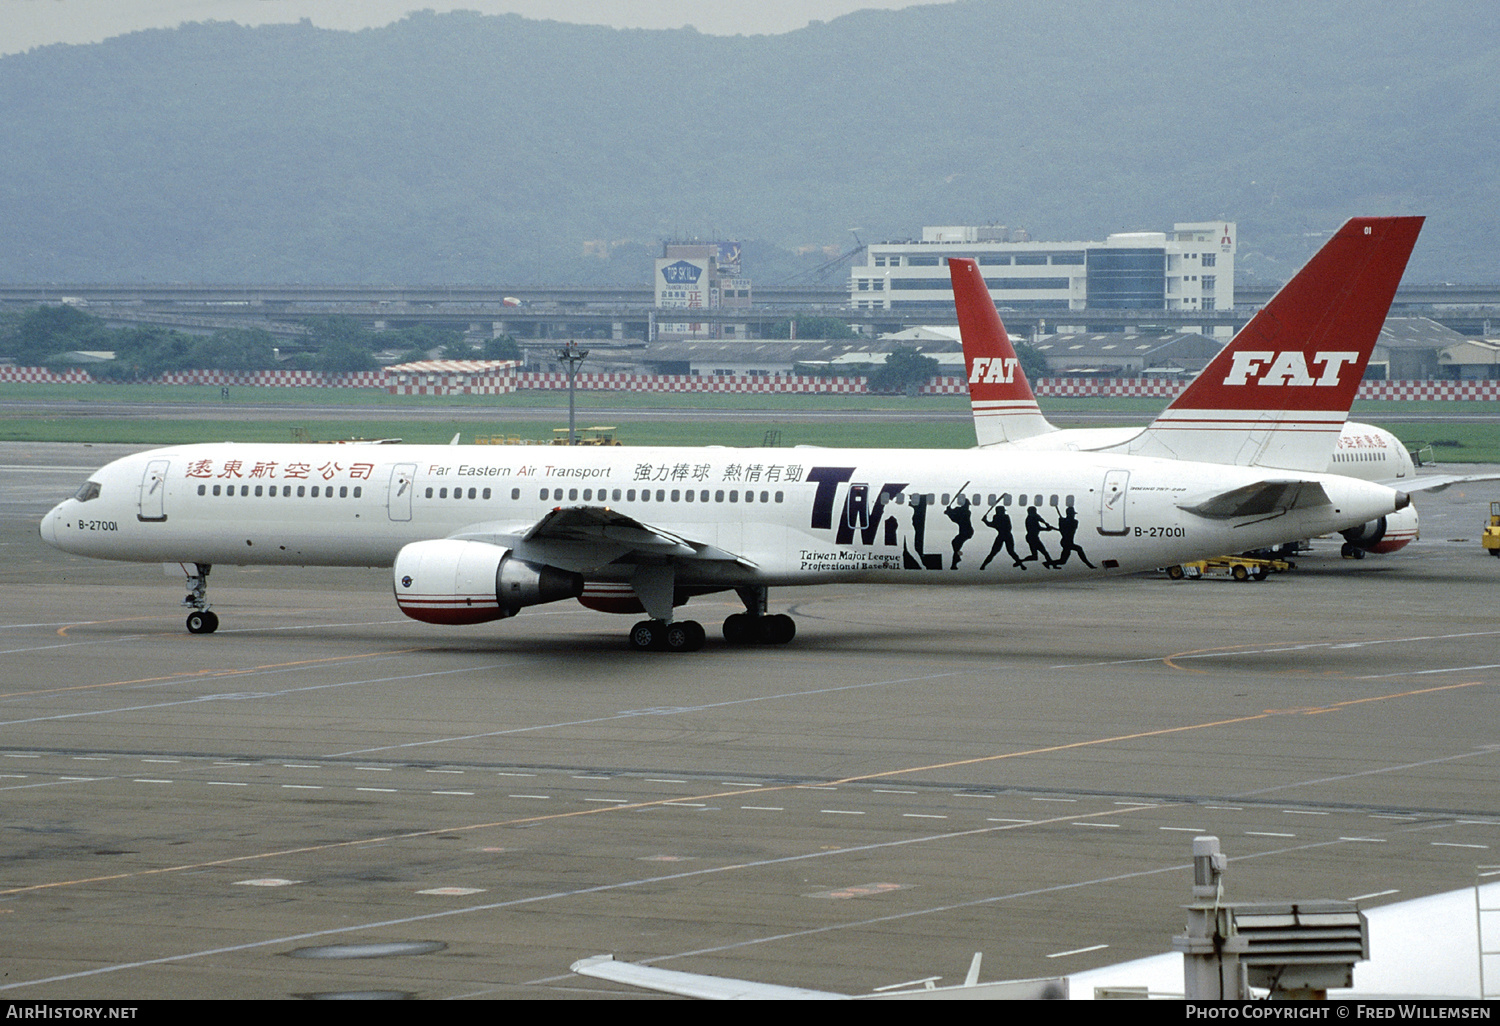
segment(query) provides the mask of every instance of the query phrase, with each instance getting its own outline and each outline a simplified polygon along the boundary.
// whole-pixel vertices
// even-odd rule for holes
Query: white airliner
[[[1273,298],[1173,402],[1157,423],[1200,423],[1224,402],[1236,402],[1225,386],[1277,383],[1308,388],[1326,386],[1350,353],[1378,334],[1399,281],[1383,267],[1363,264],[1363,251],[1348,245],[1350,233],[1361,232],[1375,219],[1360,219],[1348,223]],[[949,262],[967,367],[978,443],[981,448],[1009,446],[1028,451],[1162,452],[1139,428],[1058,429],[1043,417],[975,260],[952,258]],[[1410,453],[1394,434],[1372,425],[1345,421],[1323,472],[1389,484],[1409,491],[1430,490],[1479,477],[1424,477],[1419,483]],[[1412,506],[1342,532],[1344,556],[1395,552],[1419,537],[1417,508]],[[1253,422],[1248,416],[1235,422],[1251,430],[1251,440],[1236,461],[1268,466],[1289,466],[1272,447],[1257,447]],[[1316,348],[1335,362],[1287,357],[1280,340],[1299,335],[1318,338]],[[1332,299],[1352,282],[1360,282],[1367,302],[1354,307],[1340,305]],[[1247,406],[1256,418],[1278,416],[1276,393],[1266,393],[1267,403]],[[1417,235],[1423,218],[1399,218],[1399,229]],[[1177,450],[1192,459],[1191,445]]]
[[[45,516],[41,536],[60,550],[101,558],[180,565],[187,578],[188,631],[210,634],[219,624],[206,599],[211,565],[393,566],[397,605],[414,619],[440,624],[472,624],[509,617],[525,606],[571,598],[605,611],[647,613],[628,635],[634,649],[694,650],[706,635],[695,620],[674,620],[674,609],[696,595],[735,590],[746,606],[722,625],[728,642],[785,643],[796,631],[790,616],[767,614],[768,587],[833,583],[1027,584],[1121,574],[1348,529],[1406,508],[1408,496],[1386,485],[1323,473],[1370,351],[1349,345],[1330,352],[1322,336],[1276,339],[1273,367],[1301,366],[1303,373],[1264,373],[1225,385],[1223,409],[1195,423],[1165,416],[1131,443],[1143,453],[833,449],[609,448],[203,444],[157,449],[112,462]],[[1416,235],[1410,219],[1368,219],[1346,242],[1398,281]],[[1341,309],[1365,306],[1368,282],[1356,275],[1328,301]],[[1275,452],[1287,470],[1241,457]]]

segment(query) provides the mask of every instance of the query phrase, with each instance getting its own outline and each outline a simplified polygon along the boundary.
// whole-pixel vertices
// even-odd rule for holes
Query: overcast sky
[[[939,0],[724,0],[692,4],[682,0],[427,0],[0,0],[0,54],[13,53],[52,43],[91,43],[139,29],[173,27],[185,22],[216,20],[251,25],[307,19],[321,27],[349,30],[388,24],[412,10],[477,10],[487,14],[516,13],[531,18],[629,28],[678,28],[691,24],[700,32],[723,35],[781,33],[803,27],[811,20],[828,20],[859,9],[907,7]]]

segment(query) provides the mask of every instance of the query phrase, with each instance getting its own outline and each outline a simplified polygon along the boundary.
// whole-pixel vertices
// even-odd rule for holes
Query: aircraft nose
[[[57,548],[57,525],[61,507],[59,506],[54,508],[46,514],[41,522],[40,531],[43,541],[51,547]]]

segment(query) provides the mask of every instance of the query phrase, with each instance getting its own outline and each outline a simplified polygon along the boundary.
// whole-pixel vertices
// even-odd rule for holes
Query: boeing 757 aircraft
[[[391,566],[397,606],[414,619],[449,626],[511,617],[526,606],[574,597],[596,610],[647,613],[628,635],[634,649],[695,650],[706,639],[702,625],[673,615],[692,596],[735,590],[746,606],[722,625],[729,643],[786,643],[796,631],[791,617],[766,612],[770,587],[834,583],[1025,584],[1127,573],[1347,529],[1406,508],[1404,491],[1323,472],[1372,348],[1387,296],[1401,276],[1421,222],[1409,217],[1353,221],[1338,237],[1348,252],[1347,275],[1326,297],[1330,321],[1374,322],[1366,338],[1309,334],[1267,338],[1273,354],[1257,372],[1236,367],[1221,386],[1225,412],[1194,422],[1165,417],[1144,431],[1136,453],[834,449],[568,448],[202,444],[157,449],[111,462],[43,518],[41,536],[58,549],[100,558],[181,565],[186,576],[189,632],[210,634],[219,624],[206,599],[211,565]]]

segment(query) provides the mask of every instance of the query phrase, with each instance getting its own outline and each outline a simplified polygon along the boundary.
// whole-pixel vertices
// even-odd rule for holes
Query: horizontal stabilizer
[[[1467,475],[1451,475],[1447,474],[1427,475],[1384,482],[1392,487],[1397,487],[1406,492],[1439,492],[1453,485],[1471,483],[1500,481],[1500,473],[1484,473]]]
[[[1216,495],[1192,505],[1178,505],[1183,510],[1208,519],[1229,519],[1283,515],[1293,509],[1304,509],[1331,505],[1331,501],[1321,483],[1295,480],[1257,482]]]

